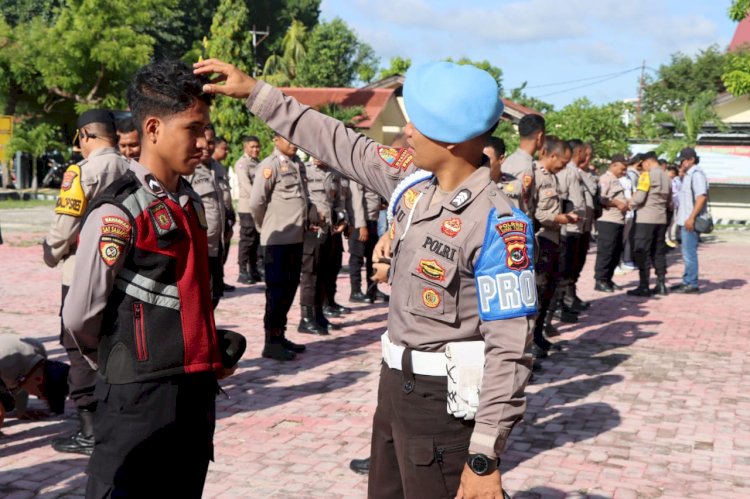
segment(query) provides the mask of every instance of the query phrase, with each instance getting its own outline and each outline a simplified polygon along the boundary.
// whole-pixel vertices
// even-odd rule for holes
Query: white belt
[[[424,352],[411,350],[412,370],[414,374],[432,376],[447,376],[446,359],[444,352]],[[384,362],[392,369],[402,370],[402,358],[405,347],[396,345],[391,342],[386,331],[381,337],[382,354]]]

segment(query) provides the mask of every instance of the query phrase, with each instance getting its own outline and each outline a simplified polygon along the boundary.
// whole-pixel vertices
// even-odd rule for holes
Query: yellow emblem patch
[[[529,175],[525,175],[523,179],[523,187],[524,189],[528,189],[531,185],[533,181],[533,177]]]
[[[650,190],[650,176],[648,172],[643,172],[639,177],[637,186],[637,190],[647,192]]]
[[[87,205],[87,201],[81,183],[81,171],[79,165],[73,164],[66,171],[64,175],[59,195],[56,205],[54,213],[79,217],[84,213]]]
[[[510,193],[514,192],[515,189],[513,184],[511,183],[509,183],[504,186],[505,187],[505,191]]]
[[[441,301],[440,295],[433,289],[429,288],[425,288],[422,293],[422,300],[424,305],[429,308],[436,308],[440,305]]]
[[[270,168],[264,168],[263,171],[263,178],[267,180],[271,178],[272,174],[272,169]]]
[[[414,189],[409,189],[404,195],[404,203],[406,208],[410,210],[414,207],[414,205],[419,194],[418,192],[413,190]]]
[[[418,266],[416,270],[421,274],[427,278],[431,280],[440,281],[444,281],[446,272],[444,268],[434,259],[428,260],[421,259]]]

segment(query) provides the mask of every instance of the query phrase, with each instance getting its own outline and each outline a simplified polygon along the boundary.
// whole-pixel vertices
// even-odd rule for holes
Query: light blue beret
[[[448,62],[432,62],[410,68],[406,75],[403,90],[404,103],[410,121],[422,134],[434,140],[450,143],[460,143],[481,135],[497,123],[501,116],[504,108],[495,79],[487,72],[470,65],[460,65]]]

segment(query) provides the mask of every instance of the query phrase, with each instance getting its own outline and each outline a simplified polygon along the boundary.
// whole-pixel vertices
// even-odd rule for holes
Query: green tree
[[[736,96],[740,96],[750,93],[750,51],[746,48],[727,53],[725,65],[722,76],[722,81],[727,91]],[[744,20],[747,16],[750,8],[750,0],[734,0],[729,9],[729,16],[733,21],[740,22]]]
[[[278,86],[290,86],[297,76],[297,69],[299,62],[306,54],[307,28],[299,21],[293,20],[282,40],[281,54],[272,54],[266,61],[263,69],[262,78],[269,83]]]
[[[728,12],[730,19],[736,22],[740,22],[746,18],[750,9],[750,0],[733,0]]]
[[[356,35],[342,19],[336,18],[330,22],[318,24],[312,31],[308,40],[306,54],[299,62],[296,79],[293,84],[297,86],[320,87],[345,87],[350,85],[358,78],[364,82],[374,77],[377,60],[370,46],[358,40]]]
[[[656,77],[646,77],[643,100],[643,111],[653,113],[666,111],[668,112],[680,110],[685,103],[692,102],[696,96],[708,91],[712,92],[716,95],[724,90],[722,79],[727,55],[714,44],[708,48],[700,52],[693,58],[681,53],[672,54],[670,64],[660,66]]]
[[[558,111],[549,113],[545,116],[547,132],[566,140],[577,139],[592,143],[597,157],[608,158],[615,154],[628,152],[628,130],[623,121],[623,115],[628,108],[626,104],[617,102],[599,106],[592,104],[586,97],[577,100]]]
[[[664,141],[656,150],[660,153],[665,153],[670,161],[674,159],[682,148],[695,146],[703,126],[708,123],[712,123],[721,131],[725,131],[729,128],[723,123],[716,113],[713,106],[714,94],[710,92],[705,92],[696,97],[694,101],[684,104],[680,113],[669,116],[662,116],[663,121],[673,123],[675,130],[674,136]]]
[[[41,17],[44,21],[49,23],[54,20],[56,11],[64,4],[64,0],[0,0],[0,16],[4,17],[7,22],[10,26],[15,26],[26,23],[37,17]]]
[[[412,63],[411,58],[403,58],[396,56],[398,57],[392,57],[389,62],[389,67],[381,69],[377,79],[385,79],[392,76],[400,75],[402,76],[406,74]]]
[[[7,147],[8,157],[12,157],[17,152],[25,152],[30,154],[32,159],[32,188],[35,194],[38,188],[37,169],[37,160],[46,152],[53,149],[60,149],[64,148],[63,144],[59,141],[59,130],[49,123],[44,122],[34,125],[28,122],[19,125],[14,128],[14,133]]]

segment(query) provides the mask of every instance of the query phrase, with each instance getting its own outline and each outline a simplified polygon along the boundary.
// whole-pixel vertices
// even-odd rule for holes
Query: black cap
[[[643,154],[639,153],[634,155],[627,161],[627,165],[633,165],[637,164],[641,162],[643,158]]]
[[[111,111],[106,109],[92,109],[84,112],[78,117],[76,125],[79,130],[88,124],[97,123],[105,125],[108,129],[113,131],[115,130],[114,117]]]
[[[681,150],[676,160],[678,163],[684,160],[689,159],[697,159],[698,157],[694,148],[690,147],[686,147]]]
[[[612,156],[610,161],[612,162],[610,163],[620,163],[627,164],[627,160],[625,156],[622,154],[617,154],[613,156]]]
[[[640,159],[641,161],[645,161],[649,159],[657,160],[658,162],[658,157],[654,151],[650,151],[642,154]]]

